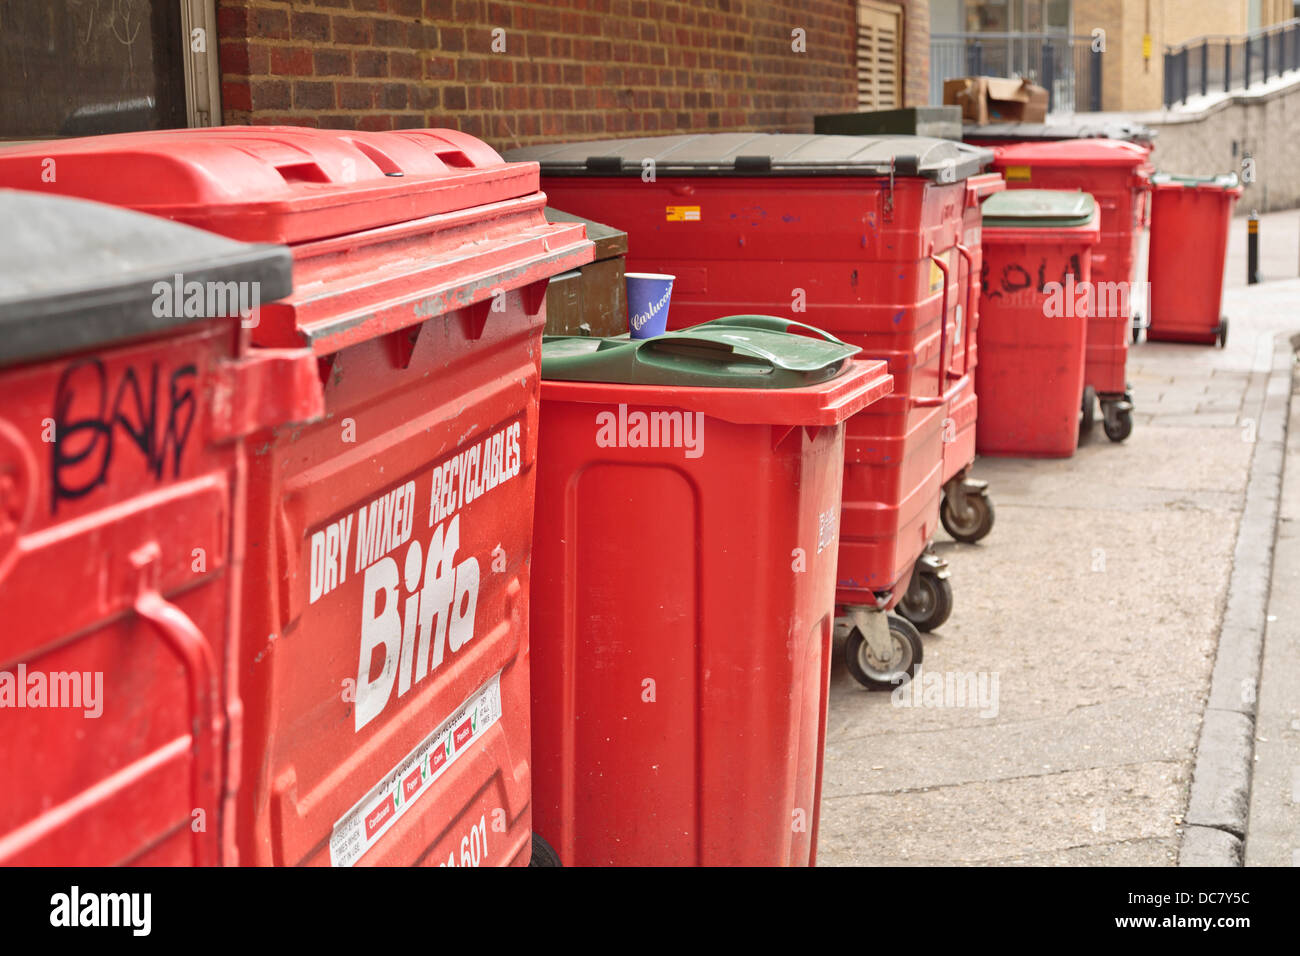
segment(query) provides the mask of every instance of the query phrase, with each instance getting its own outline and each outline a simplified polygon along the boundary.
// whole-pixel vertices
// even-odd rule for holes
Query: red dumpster
[[[980,304],[982,319],[979,335],[982,360],[975,377],[981,412],[976,430],[979,454],[1030,457],[1068,457],[1076,451],[1079,433],[1079,412],[1084,383],[1085,342],[1091,309],[1091,248],[1100,234],[1095,199],[1086,193],[1044,190],[1014,190],[992,198],[984,204],[983,244],[988,273]]]
[[[943,464],[943,435],[950,402],[972,386],[961,371],[958,320],[971,253],[961,242],[967,179],[992,160],[987,150],[930,138],[733,133],[648,138],[536,147],[509,154],[542,162],[545,190],[558,207],[625,229],[629,236],[628,269],[675,274],[668,324],[677,329],[730,312],[762,312],[806,321],[863,348],[865,356],[888,360],[896,391],[848,422],[838,578],[841,604],[874,612],[897,605],[938,524]],[[951,605],[951,586],[941,560],[926,557],[919,570],[939,600],[924,627],[938,627]]]
[[[1026,142],[997,148],[995,166],[1005,177],[1009,188],[1080,190],[1093,195],[1100,209],[1100,239],[1092,251],[1092,277],[1097,286],[1097,306],[1089,322],[1085,376],[1085,421],[1091,420],[1092,391],[1101,402],[1106,434],[1112,441],[1124,441],[1132,430],[1132,400],[1125,373],[1129,337],[1133,322],[1132,304],[1143,217],[1151,172],[1148,149],[1134,143],[1099,138],[1045,142]]]
[[[783,334],[788,320],[744,315],[643,341],[556,337],[543,346],[542,422],[538,466],[532,644],[536,828],[567,865],[809,865],[814,864],[835,598],[835,563],[846,418],[884,397],[892,385],[883,362],[850,359],[858,349],[832,339]]]
[[[320,405],[294,387],[315,380],[315,360],[308,349],[249,351],[240,320],[256,321],[253,299],[269,303],[290,290],[290,256],[283,247],[246,245],[162,220],[85,201],[0,190],[0,214],[8,228],[0,262],[0,618],[0,865],[214,864],[226,857],[222,821],[228,815],[226,735],[238,733],[238,709],[231,696],[244,538],[237,526],[245,486],[244,436],[268,422],[292,422],[320,416]]]
[[[1229,323],[1220,314],[1228,233],[1233,209],[1243,190],[1234,173],[1207,178],[1157,174],[1152,178],[1153,188],[1148,264],[1150,295],[1148,339],[1225,345]]]
[[[236,829],[240,863],[258,864],[521,864],[530,860],[530,808],[527,612],[540,336],[547,277],[591,260],[582,225],[545,223],[536,165],[508,163],[475,138],[446,129],[370,134],[260,127],[113,136],[6,152],[0,159],[0,182],[37,187],[43,157],[58,162],[57,188],[91,193],[225,233],[292,243],[295,294],[264,311],[253,337],[256,344],[308,347],[318,359],[325,420],[309,427],[262,430],[252,440],[238,676],[244,714]]]

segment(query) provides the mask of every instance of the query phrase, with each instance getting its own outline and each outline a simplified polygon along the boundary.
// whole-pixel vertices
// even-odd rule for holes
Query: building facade
[[[932,64],[931,98],[936,101],[944,75],[962,75],[981,63],[985,72],[1001,75],[1027,75],[1039,82],[1054,81],[1054,103],[1065,111],[1086,111],[1098,102],[1101,109],[1130,111],[1159,109],[1163,101],[1163,53],[1166,46],[1209,35],[1236,36],[1295,17],[1294,0],[931,0]],[[1099,72],[1101,83],[1096,96],[1091,95],[1088,57],[1098,43],[1104,43]],[[1051,47],[1046,65],[1043,49]]]
[[[815,114],[924,103],[928,100],[929,0],[47,0],[0,0],[0,97],[15,105],[0,122],[0,138],[19,139],[215,123],[286,124],[363,129],[441,126],[459,128],[502,148],[578,138],[703,130],[810,130]]]

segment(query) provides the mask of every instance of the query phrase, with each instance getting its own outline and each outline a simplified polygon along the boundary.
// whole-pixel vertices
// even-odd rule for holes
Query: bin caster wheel
[[[940,519],[946,531],[957,541],[973,544],[987,536],[993,527],[995,515],[991,499],[986,493],[968,496],[966,500],[966,514],[959,519],[953,512],[946,498],[942,499],[940,509]]]
[[[943,625],[951,615],[953,604],[953,592],[951,582],[948,578],[927,571],[914,573],[907,590],[897,607],[898,613],[920,631],[928,633]]]
[[[1220,348],[1225,348],[1228,335],[1228,328],[1229,324],[1226,316],[1222,316],[1217,331],[1217,343]]]
[[[888,614],[888,625],[892,646],[891,658],[887,661],[878,660],[872,652],[863,633],[856,627],[849,632],[845,647],[845,663],[850,674],[867,689],[887,691],[893,690],[905,676],[909,679],[914,675],[916,666],[922,662],[923,650],[920,635],[914,626],[905,619],[894,614]]]
[[[1096,422],[1095,412],[1097,401],[1096,390],[1091,386],[1085,386],[1081,405],[1080,430],[1080,439],[1085,438],[1091,431]]]
[[[563,865],[558,855],[546,840],[537,833],[532,832],[532,854],[528,867],[562,867]]]
[[[1139,343],[1141,337],[1142,325],[1140,316],[1135,315],[1132,320],[1131,335],[1131,342],[1135,344]]]
[[[1104,420],[1103,425],[1105,433],[1110,440],[1117,443],[1122,442],[1130,436],[1133,426],[1131,408],[1117,408],[1112,405],[1104,408]]]

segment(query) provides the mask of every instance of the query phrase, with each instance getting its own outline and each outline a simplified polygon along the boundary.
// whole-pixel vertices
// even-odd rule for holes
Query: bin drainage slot
[[[395,368],[400,369],[405,369],[409,367],[416,342],[423,327],[422,323],[389,333],[384,338],[385,344]]]
[[[337,358],[337,353],[318,357],[317,362],[318,372],[318,376],[322,386],[327,386],[331,377],[332,371]]]
[[[538,314],[546,300],[546,296],[550,281],[549,279],[543,279],[529,284],[522,289],[522,296],[525,313],[530,317]]]
[[[483,300],[459,310],[461,316],[466,337],[471,340],[477,340],[482,337],[493,300]]]

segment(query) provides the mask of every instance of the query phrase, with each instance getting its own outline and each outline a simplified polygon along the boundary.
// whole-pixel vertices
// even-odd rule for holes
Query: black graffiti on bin
[[[982,294],[991,299],[1001,299],[1004,293],[1013,294],[1023,292],[1034,286],[1034,278],[1030,271],[1019,263],[1010,263],[1002,268],[999,285],[1000,289],[991,289],[990,284],[990,263],[986,260],[981,263],[981,286]],[[1080,281],[1080,259],[1077,253],[1069,256],[1058,280],[1064,285],[1068,276],[1074,276],[1076,282]],[[1047,258],[1040,258],[1037,268],[1037,292],[1046,294],[1047,279]]]
[[[197,404],[193,390],[186,381],[199,373],[194,363],[180,366],[171,371],[165,396],[160,404],[159,393],[161,370],[158,362],[152,362],[144,374],[131,365],[122,370],[113,384],[103,361],[95,356],[71,363],[59,378],[53,410],[54,435],[51,444],[51,513],[57,512],[60,500],[82,498],[106,482],[120,442],[115,440],[124,437],[139,451],[155,480],[163,480],[170,465],[170,477],[178,477],[183,453],[196,416]],[[74,401],[90,395],[98,400],[90,414],[69,418]],[[66,474],[89,460],[87,475],[77,485]],[[110,403],[109,390],[115,384]]]

